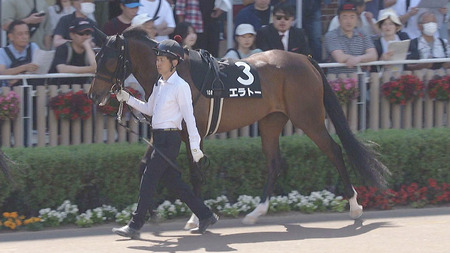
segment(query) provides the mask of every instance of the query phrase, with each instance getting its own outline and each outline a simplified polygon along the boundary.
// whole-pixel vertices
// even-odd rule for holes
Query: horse
[[[383,188],[387,185],[387,178],[390,172],[378,159],[375,152],[356,138],[350,129],[338,99],[328,83],[324,73],[316,62],[308,56],[277,50],[259,53],[245,59],[246,63],[255,67],[260,79],[262,98],[224,98],[221,119],[217,133],[226,132],[258,122],[262,145],[262,150],[266,158],[267,174],[266,183],[261,196],[261,201],[253,211],[245,216],[242,222],[246,224],[254,224],[260,216],[267,213],[269,206],[269,199],[273,192],[276,179],[280,173],[282,160],[278,138],[289,119],[295,127],[301,129],[319,148],[328,158],[336,168],[344,185],[344,195],[349,201],[351,218],[356,219],[362,215],[364,209],[357,203],[357,193],[350,181],[341,148],[331,137],[325,125],[325,112],[335,126],[337,135],[347,153],[349,162],[363,178]],[[148,98],[158,78],[156,66],[156,57],[152,49],[157,43],[147,37],[145,33],[137,29],[129,29],[121,35],[103,37],[104,43],[97,57],[97,72],[87,96],[95,103],[106,103],[111,92],[117,91],[123,78],[133,73],[145,91],[145,97]],[[187,53],[184,60],[177,67],[178,74],[190,84],[194,106],[194,114],[200,135],[204,138],[207,129],[210,100],[201,94],[194,84],[190,72],[190,61]],[[191,180],[195,194],[200,196],[201,188],[201,181],[192,175],[195,171],[195,166],[189,153]],[[193,215],[184,228],[195,227],[198,220]],[[189,151],[189,146],[186,129],[184,126],[181,134]]]

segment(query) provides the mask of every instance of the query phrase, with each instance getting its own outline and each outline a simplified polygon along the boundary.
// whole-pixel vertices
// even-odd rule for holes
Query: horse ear
[[[94,28],[98,37],[100,44],[103,45],[106,41],[108,36],[102,31],[97,27],[95,25]]]

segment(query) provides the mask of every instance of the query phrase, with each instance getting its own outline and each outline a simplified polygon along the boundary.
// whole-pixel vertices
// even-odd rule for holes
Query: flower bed
[[[131,218],[132,212],[136,209],[137,203],[133,204],[118,212],[116,208],[105,205],[78,215],[78,208],[67,200],[55,210],[48,209],[42,209],[39,216],[27,219],[16,212],[8,213],[3,213],[3,217],[0,221],[0,229],[15,230],[23,226],[30,230],[38,230],[44,227],[56,227],[62,224],[76,224],[81,227],[88,227],[110,221],[114,221],[121,224],[126,224]],[[408,205],[415,207],[422,207],[428,204],[445,204],[450,203],[450,184],[445,183],[439,184],[435,179],[428,179],[428,185],[421,187],[415,183],[401,186],[397,192],[391,189],[381,191],[375,187],[367,187],[363,186],[355,187],[358,193],[358,202],[366,208],[389,209],[395,206]],[[335,212],[343,212],[346,208],[348,201],[325,190],[318,192],[313,192],[308,196],[301,195],[298,191],[293,191],[286,196],[276,196],[270,198],[270,212],[299,211],[303,213],[308,213],[328,211]],[[260,198],[244,195],[240,195],[236,203],[231,204],[226,196],[220,196],[215,199],[206,200],[205,204],[216,213],[225,216],[235,217],[253,210],[260,202]],[[157,217],[161,219],[168,219],[190,215],[190,209],[178,199],[172,203],[168,201],[163,202],[156,210]]]
[[[54,112],[57,119],[62,119],[75,120],[80,118],[84,120],[88,119],[92,113],[92,102],[83,91],[79,91],[75,93],[72,91],[66,93],[62,93],[55,97],[52,97],[49,102],[49,106]]]
[[[345,78],[347,79],[338,78],[338,79],[330,81],[329,82],[330,85],[333,90],[336,94],[342,106],[346,104],[352,100],[357,98],[359,94],[358,84],[356,79],[354,78]]]
[[[6,95],[0,94],[0,120],[13,120],[17,117],[19,113],[20,103],[18,95],[13,91],[11,91]]]
[[[450,98],[450,76],[446,76],[440,77],[438,76],[429,81],[428,84],[427,89],[429,97],[436,100],[441,101],[448,101]]]
[[[422,81],[417,77],[413,75],[403,75],[397,79],[383,84],[381,88],[383,94],[391,103],[405,105],[409,101],[415,98],[419,97],[423,97],[424,93],[424,85]]]

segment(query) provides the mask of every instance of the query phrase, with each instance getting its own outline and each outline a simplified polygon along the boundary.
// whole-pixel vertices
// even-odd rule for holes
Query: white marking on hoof
[[[184,228],[185,230],[189,230],[195,228],[197,228],[199,224],[199,220],[197,216],[194,214],[192,214],[190,218],[186,224]]]
[[[352,187],[354,193],[353,197],[349,199],[350,208],[350,212],[349,214],[352,219],[357,219],[362,216],[363,212],[363,207],[357,203],[357,194],[356,190]]]
[[[267,199],[266,202],[262,203],[261,203],[250,213],[246,215],[242,221],[242,223],[248,225],[255,224],[259,217],[259,216],[264,215],[267,213],[269,206],[269,199]]]

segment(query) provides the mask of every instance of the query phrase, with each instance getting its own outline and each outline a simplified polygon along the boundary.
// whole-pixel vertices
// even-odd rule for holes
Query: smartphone
[[[45,12],[42,11],[36,14],[37,17],[41,17],[46,15]]]

